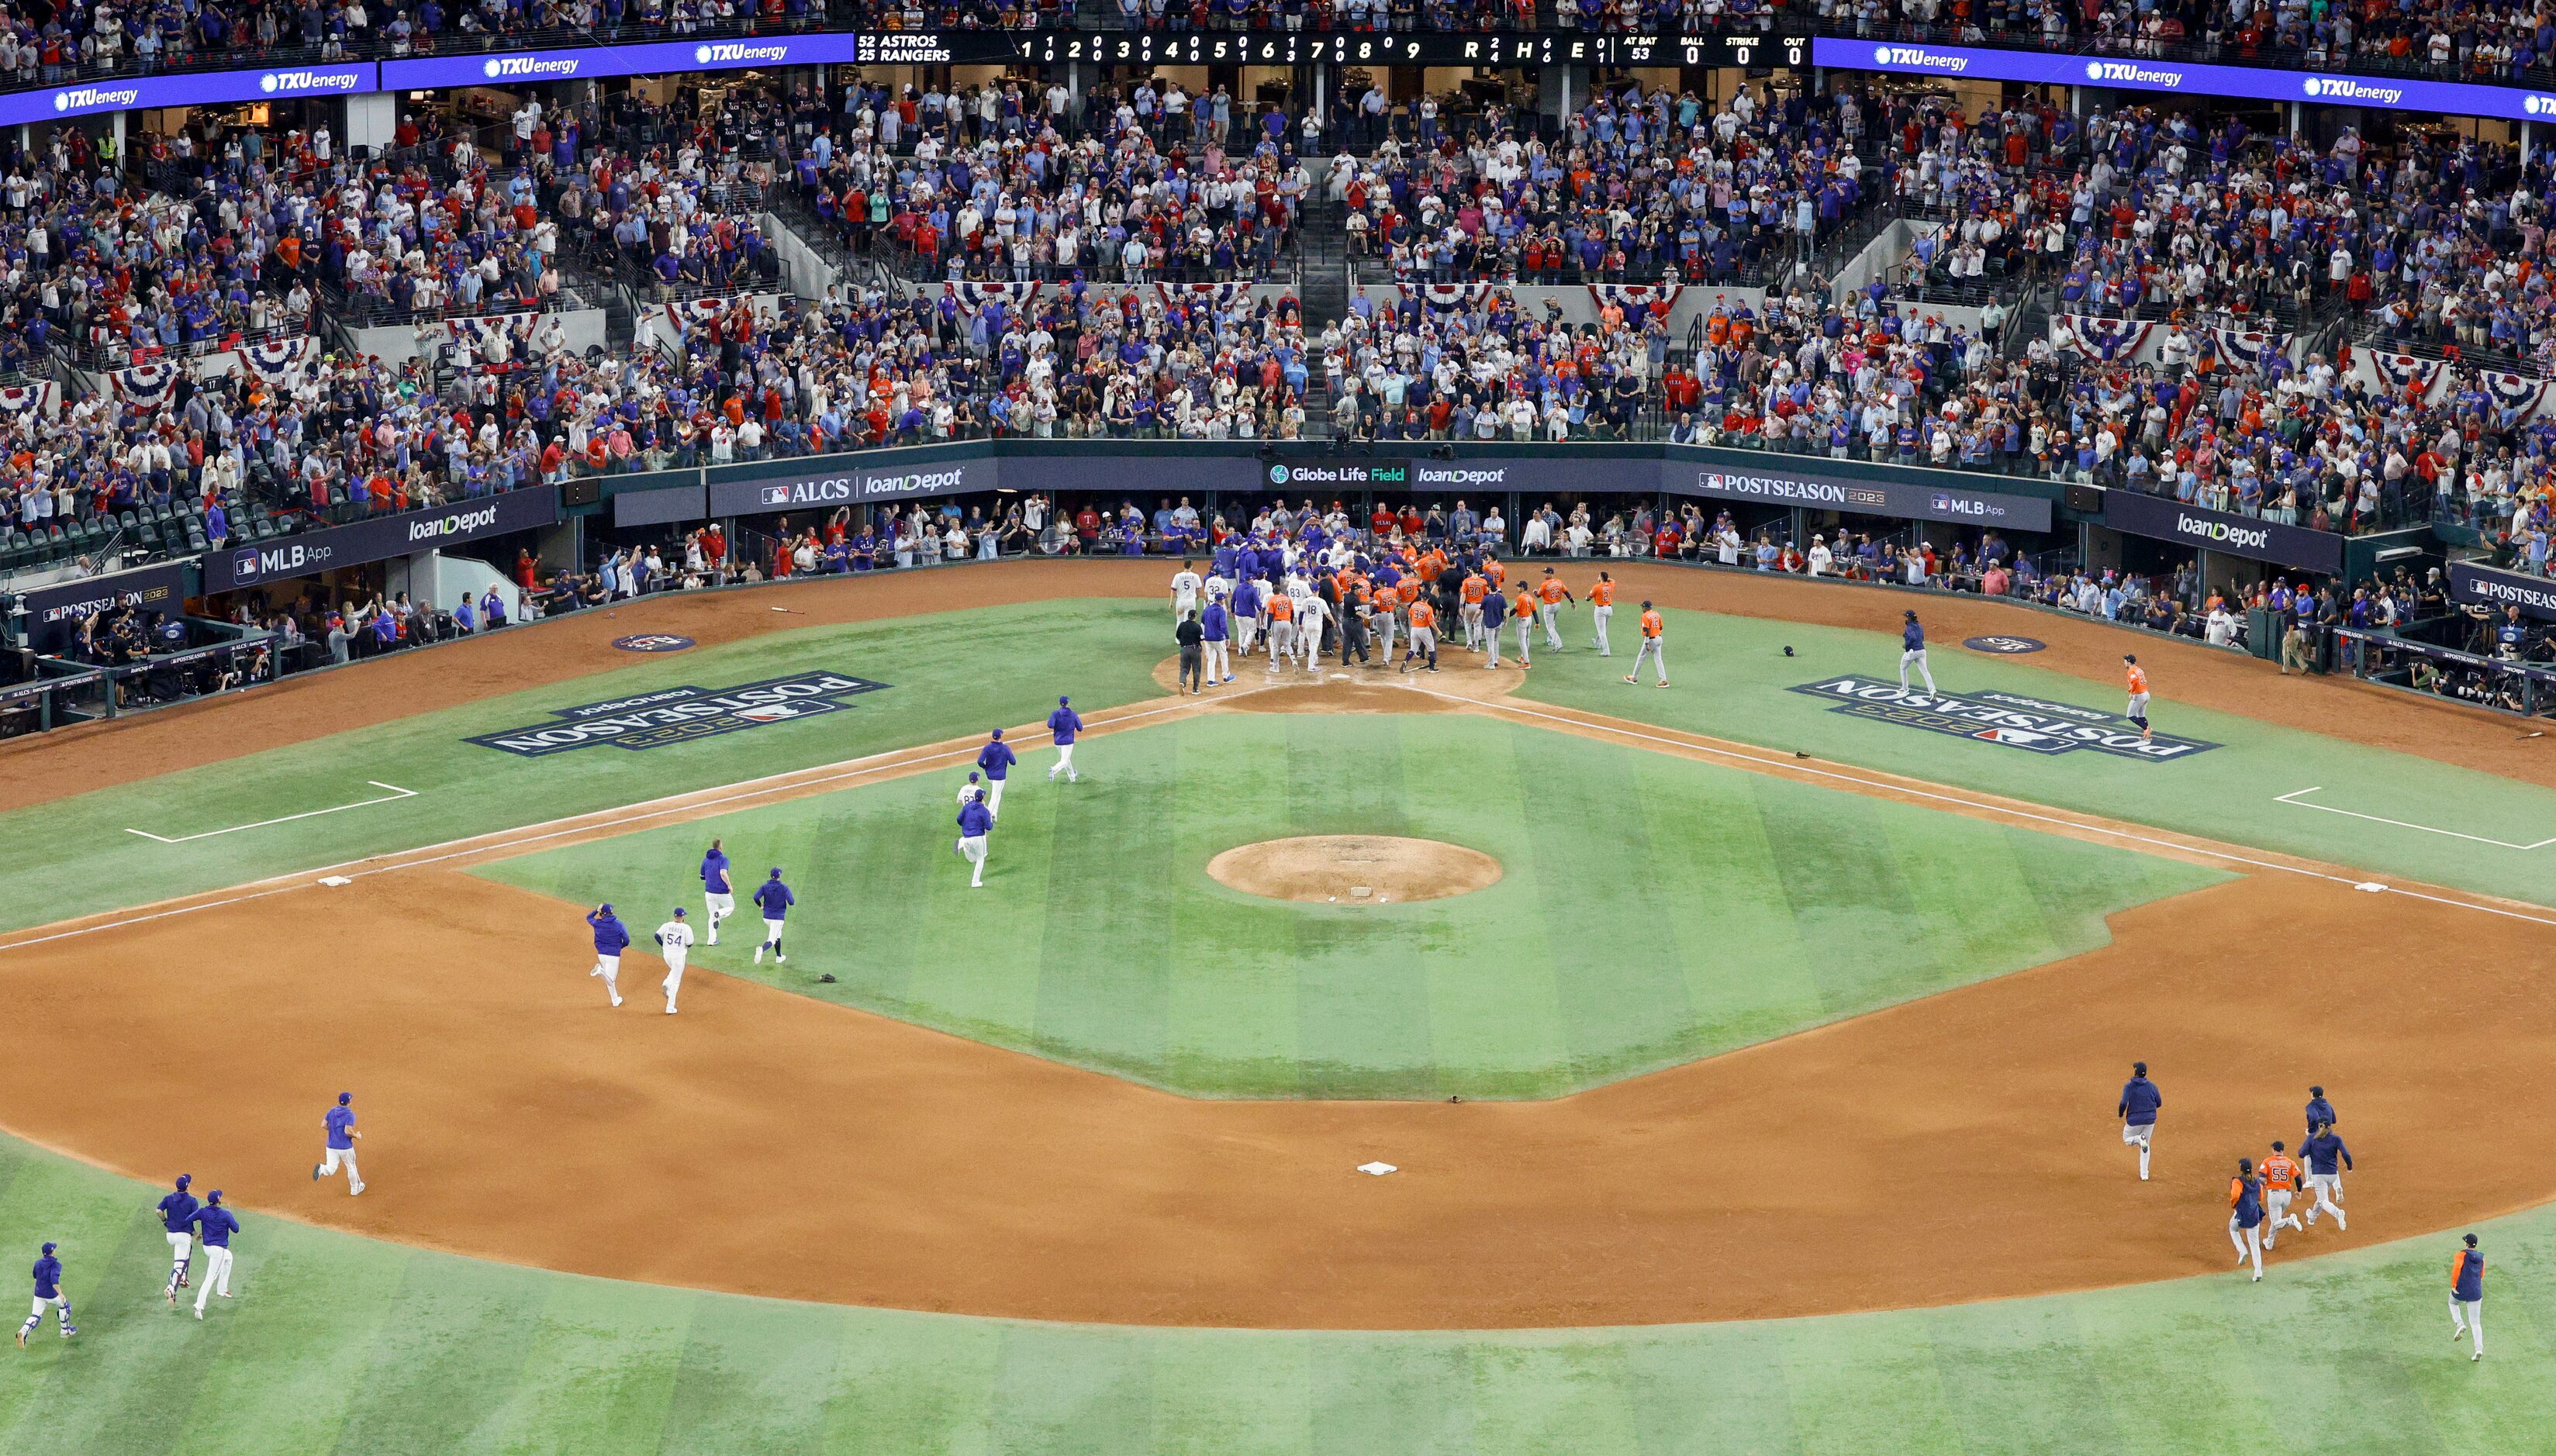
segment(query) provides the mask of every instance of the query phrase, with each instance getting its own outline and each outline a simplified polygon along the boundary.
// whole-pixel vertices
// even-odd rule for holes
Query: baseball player
[[[2152,741],[2152,732],[2147,715],[2149,688],[2147,673],[2136,664],[2135,654],[2123,654],[2126,672],[2127,704],[2125,714],[2139,729],[2143,742]]]
[[[1488,589],[1475,607],[1475,624],[1478,628],[1479,644],[1486,652],[1484,667],[1497,667],[1500,664],[1500,629],[1507,614],[1508,603],[1504,593]]]
[[[1523,581],[1510,606],[1510,618],[1514,622],[1519,665],[1522,668],[1532,668],[1530,649],[1539,609],[1538,597]]]
[[[1260,581],[1246,575],[1236,583],[1228,609],[1235,657],[1245,662],[1251,656],[1261,625],[1264,608],[1264,594]]]
[[[1600,570],[1598,582],[1593,586],[1591,600],[1595,630],[1594,640],[1600,657],[1611,657],[1611,650],[1608,639],[1608,628],[1613,609],[1612,605],[1615,588],[1609,573]]]
[[[1544,630],[1549,651],[1562,651],[1563,643],[1558,627],[1558,613],[1560,604],[1567,601],[1577,606],[1577,598],[1559,578],[1554,567],[1547,566],[1543,571],[1543,579],[1537,591],[1538,615]]]
[[[1061,695],[1056,709],[1046,721],[1059,756],[1046,775],[1048,782],[1053,783],[1060,772],[1066,774],[1069,784],[1079,782],[1079,775],[1073,768],[1073,753],[1077,738],[1084,725],[1078,714],[1071,709],[1069,697]],[[1212,681],[1221,646],[1219,642],[1211,652],[1209,673]],[[1223,608],[1212,602],[1207,611],[1219,618]]]
[[[1204,678],[1210,684],[1232,681],[1229,613],[1222,599],[1212,598],[1200,618],[1204,653]]]
[[[195,1225],[200,1234],[207,1265],[205,1282],[197,1288],[193,1315],[199,1320],[203,1319],[208,1297],[217,1292],[221,1298],[231,1297],[227,1282],[232,1265],[231,1238],[241,1227],[235,1215],[222,1205],[223,1191],[214,1189],[194,1215]]]
[[[1415,597],[1410,606],[1409,649],[1399,670],[1408,671],[1415,661],[1424,661],[1428,671],[1438,672],[1437,615],[1435,609],[1426,598]]]
[[[1656,675],[1656,686],[1662,688],[1669,686],[1665,668],[1664,648],[1664,620],[1649,600],[1643,600],[1639,625],[1641,640],[1633,669],[1622,679],[1629,684],[1636,684],[1639,671],[1645,660],[1653,665]]]
[[[669,971],[661,985],[666,998],[666,1015],[677,1014],[677,1000],[690,949],[694,942],[694,932],[687,920],[685,908],[676,906],[668,921],[662,923],[653,934]]]
[[[56,1256],[58,1245],[52,1241],[42,1244],[39,1260],[33,1265],[34,1294],[33,1312],[17,1332],[17,1344],[24,1349],[28,1339],[39,1327],[43,1314],[49,1305],[55,1309],[62,1338],[67,1339],[78,1333],[71,1323],[69,1306],[60,1287],[63,1272],[61,1261]]]
[[[1017,757],[1009,746],[1003,742],[1003,729],[996,728],[991,731],[989,742],[981,749],[976,762],[988,782],[987,809],[989,814],[998,817],[1000,800],[1009,768],[1017,762]]]
[[[2453,1320],[2452,1341],[2472,1333],[2473,1342],[2472,1361],[2481,1361],[2483,1352],[2482,1308],[2485,1260],[2478,1248],[2478,1236],[2470,1233],[2463,1236],[2463,1247],[2455,1257],[2449,1305]],[[34,1328],[35,1321],[31,1320],[21,1339]]]
[[[2285,1211],[2301,1185],[2301,1173],[2298,1163],[2285,1153],[2283,1141],[2275,1141],[2270,1144],[2272,1152],[2256,1168],[2262,1179],[2265,1204],[2265,1233],[2262,1245],[2267,1251],[2275,1246],[2278,1230],[2285,1226],[2303,1232],[2303,1226],[2298,1218]]]
[[[982,802],[970,800],[959,807],[957,823],[960,831],[954,852],[972,865],[971,888],[981,888],[988,843],[988,835],[993,819]]]
[[[183,1173],[176,1181],[175,1190],[158,1201],[156,1209],[164,1224],[173,1262],[166,1289],[168,1303],[175,1305],[179,1289],[188,1286],[194,1215],[199,1203],[189,1191],[192,1175]]]
[[[351,1110],[351,1093],[340,1091],[336,1104],[324,1114],[325,1140],[325,1159],[313,1168],[313,1180],[333,1175],[342,1160],[348,1177],[350,1196],[360,1195],[365,1186],[357,1169],[354,1142],[362,1136],[354,1127],[356,1117]]]
[[[611,905],[605,902],[595,910],[587,912],[585,919],[590,928],[597,962],[589,973],[590,977],[602,977],[606,982],[610,1006],[617,1008],[623,1003],[617,992],[617,977],[620,955],[630,942],[628,932],[618,919]]]
[[[981,800],[984,795],[984,789],[980,772],[972,769],[968,772],[966,780],[958,791],[956,802],[962,805],[972,800]]]
[[[1199,609],[1201,596],[1205,590],[1205,580],[1196,572],[1194,560],[1185,559],[1170,583],[1175,622],[1188,620],[1188,613]]]
[[[1296,605],[1293,598],[1283,593],[1272,593],[1268,601],[1268,638],[1269,673],[1275,674],[1282,659],[1292,659],[1296,649],[1295,611]]]
[[[787,963],[782,944],[787,911],[795,903],[795,897],[783,881],[781,868],[773,867],[767,880],[751,897],[761,910],[766,930],[765,939],[754,952],[754,962],[760,965],[765,949],[773,952],[776,964]]]
[[[2339,1229],[2349,1230],[2345,1212],[2334,1199],[2340,1190],[2340,1169],[2352,1167],[2352,1158],[2348,1149],[2329,1125],[2324,1125],[2302,1145],[2301,1153],[2308,1165],[2307,1182],[2316,1199],[2304,1219],[2312,1227],[2321,1212],[2331,1212]]]
[[[2339,1118],[2332,1104],[2327,1098],[2323,1086],[2311,1086],[2310,1099],[2304,1110],[2306,1136],[2313,1137],[2318,1128],[2338,1125]]]
[[[2261,1184],[2250,1158],[2240,1157],[2236,1173],[2232,1179],[2230,1190],[2231,1213],[2228,1232],[2236,1249],[2236,1264],[2241,1269],[2251,1257],[2254,1282],[2261,1280],[2261,1226],[2263,1219]]]
[[[2160,1090],[2148,1079],[2146,1062],[2133,1063],[2133,1075],[2121,1090],[2116,1113],[2122,1123],[2122,1140],[2125,1146],[2135,1146],[2138,1150],[2140,1180],[2149,1180],[2152,1137],[2157,1114],[2162,1102]]]
[[[1908,689],[1908,672],[1913,663],[1924,680],[1928,695],[1938,695],[1928,663],[1924,631],[1913,608],[1903,613],[1903,651],[1899,667],[1900,691],[1904,697]]]
[[[718,942],[718,928],[721,921],[734,913],[734,904],[728,858],[721,849],[721,840],[715,838],[704,856],[700,871],[705,898],[706,920],[704,944],[714,947]]]
[[[1367,630],[1377,646],[1379,664],[1389,664],[1395,661],[1393,653],[1399,622],[1398,614],[1406,604],[1403,584],[1380,587],[1371,593],[1368,600]],[[1409,600],[1417,601],[1416,591]]]
[[[1302,665],[1305,671],[1317,675],[1322,673],[1321,654],[1330,608],[1323,598],[1309,590],[1296,600],[1297,633]]]
[[[1462,579],[1460,588],[1462,602],[1460,617],[1465,636],[1465,646],[1469,649],[1479,649],[1482,645],[1483,605],[1489,593],[1489,583],[1477,570],[1468,569]]]

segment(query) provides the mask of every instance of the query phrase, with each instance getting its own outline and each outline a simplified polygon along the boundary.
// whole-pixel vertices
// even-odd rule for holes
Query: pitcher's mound
[[[1331,835],[1284,838],[1247,844],[1220,853],[1208,863],[1208,875],[1223,885],[1253,895],[1296,902],[1352,904],[1397,904],[1466,895],[1496,883],[1503,875],[1499,861],[1478,852],[1442,841],[1386,836]]]

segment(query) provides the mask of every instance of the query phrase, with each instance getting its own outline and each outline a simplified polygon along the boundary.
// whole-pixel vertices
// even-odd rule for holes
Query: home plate
[[[2354,888],[2360,891],[2371,893],[2384,893],[2389,887],[2379,882],[2360,882]]]
[[[349,877],[339,876],[329,876],[319,879],[318,884],[328,887],[342,887],[353,883]]]
[[[1380,1177],[1397,1171],[1396,1166],[1379,1160],[1358,1165],[1356,1170],[1373,1176]]]

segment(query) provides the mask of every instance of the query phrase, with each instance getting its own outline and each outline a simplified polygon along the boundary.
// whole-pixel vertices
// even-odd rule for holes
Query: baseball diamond
[[[1269,543],[1265,560],[1013,561],[653,596],[1,747],[0,1145],[0,1238],[33,1274],[37,1320],[0,1371],[0,1450],[1381,1452],[2204,1450],[2301,1418],[2306,1449],[2527,1450],[2556,1419],[2556,1321],[2541,1317],[2556,1241],[2556,1167],[2529,1153],[2556,1116],[2556,749],[2510,719],[2008,602],[1651,563],[1460,555],[1427,572],[1381,548]]]

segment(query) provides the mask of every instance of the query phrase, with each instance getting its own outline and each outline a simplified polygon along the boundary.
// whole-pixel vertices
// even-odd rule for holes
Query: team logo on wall
[[[2040,652],[2046,649],[2047,643],[2026,637],[1997,635],[1965,638],[1963,645],[1973,651],[1995,655],[2020,655]]]
[[[646,750],[832,712],[849,705],[841,700],[889,685],[837,672],[815,671],[716,689],[682,686],[634,696],[555,710],[552,721],[464,740],[470,743],[523,757],[542,757],[605,743],[628,750]]]
[[[1789,690],[1832,700],[1832,711],[1962,738],[1993,743],[2041,755],[2058,755],[2086,749],[2123,758],[2150,761],[2178,759],[2215,748],[2218,744],[2160,734],[2143,743],[2137,727],[2126,718],[2078,705],[2001,692],[1952,695],[1903,690],[1895,681],[1850,674],[1796,686]]]
[[[611,645],[618,650],[643,653],[667,653],[680,651],[694,647],[697,641],[687,636],[668,634],[644,634],[617,638]]]

